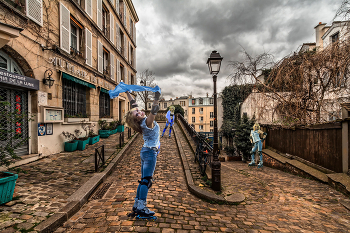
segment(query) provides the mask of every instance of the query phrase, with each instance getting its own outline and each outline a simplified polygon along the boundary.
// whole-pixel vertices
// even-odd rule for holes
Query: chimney
[[[172,99],[173,98],[170,98],[170,102]]]
[[[178,97],[175,98],[178,99]]]
[[[314,27],[316,36],[316,49],[319,50],[319,49],[322,50],[323,48],[323,43],[322,36],[323,36],[325,32],[324,28],[326,25],[326,23],[319,22],[319,24],[318,25]]]

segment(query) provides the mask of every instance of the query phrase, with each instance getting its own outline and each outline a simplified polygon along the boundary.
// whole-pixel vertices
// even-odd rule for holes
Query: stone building
[[[160,110],[163,111],[167,110],[168,107],[172,105],[180,105],[184,110],[184,117],[187,121],[188,115],[188,100],[189,96],[183,96],[179,97],[173,98],[168,99],[170,100],[160,99],[159,104]],[[153,102],[153,100],[149,100],[146,104],[147,104],[147,109],[150,110]]]
[[[73,133],[75,129],[81,130],[81,119],[96,124],[95,134],[97,133],[99,120],[105,117],[108,121],[122,119],[129,106],[129,102],[124,94],[112,100],[109,97],[108,91],[113,90],[120,81],[129,84],[135,84],[136,78],[136,31],[135,24],[139,21],[137,13],[131,0],[36,0],[32,1],[24,0],[0,0],[0,101],[8,101],[15,107],[28,112],[34,120],[18,125],[0,127],[10,127],[26,136],[30,137],[29,141],[18,150],[19,155],[33,154],[46,155],[63,151],[65,138],[61,135],[63,130]]]

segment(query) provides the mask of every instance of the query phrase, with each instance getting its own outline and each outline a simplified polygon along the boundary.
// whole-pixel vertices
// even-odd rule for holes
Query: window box
[[[99,130],[99,134],[101,138],[108,138],[110,135],[110,130]]]
[[[124,132],[124,125],[118,125],[117,128],[118,131],[116,132]]]
[[[85,120],[85,121],[89,122],[89,118],[65,118],[65,122],[71,123],[78,122],[80,123],[81,122]]]

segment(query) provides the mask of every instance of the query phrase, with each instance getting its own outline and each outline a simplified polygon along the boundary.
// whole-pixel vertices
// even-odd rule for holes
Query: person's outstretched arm
[[[131,109],[139,106],[137,104],[136,102],[133,98],[129,92],[130,91],[126,91],[126,93],[130,103]]]
[[[153,104],[151,110],[151,114],[147,117],[146,122],[147,127],[149,128],[153,128],[153,122],[157,113],[159,110],[159,101],[160,93],[155,91]]]

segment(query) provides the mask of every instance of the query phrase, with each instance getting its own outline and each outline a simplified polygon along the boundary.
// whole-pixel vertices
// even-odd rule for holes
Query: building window
[[[180,106],[185,106],[185,101],[180,101]]]
[[[195,114],[195,108],[192,108],[192,114]]]
[[[214,121],[210,121],[210,127],[213,127],[214,125]]]
[[[339,39],[339,32],[337,32],[337,33],[331,36],[332,43],[334,43],[338,41]]]
[[[148,103],[148,108],[151,109],[151,103]]]
[[[192,99],[192,105],[195,105],[196,104],[196,100],[194,99]]]
[[[200,117],[200,122],[203,122],[203,117]]]
[[[124,71],[124,67],[120,62],[120,76],[122,81],[125,82],[125,75]]]
[[[78,116],[83,117],[87,117],[86,114],[86,89],[87,87],[66,79],[64,78],[62,79],[63,99],[63,103],[64,111],[66,116],[64,117]]]
[[[203,131],[201,130],[203,130],[203,125],[199,125],[199,130]]]
[[[103,93],[105,92],[100,91],[99,102],[99,117],[102,118],[110,118],[110,98],[108,93]]]
[[[214,104],[214,99],[212,98],[209,99],[210,103],[210,104]]]
[[[131,74],[131,85],[135,85],[134,79],[134,75]]]
[[[186,109],[184,115],[187,116],[187,111]]]
[[[210,129],[210,132],[214,132],[214,129]]]
[[[192,123],[195,123],[195,117],[192,117]]]
[[[210,118],[214,118],[214,112],[210,112]]]
[[[167,107],[167,103],[164,103],[164,109],[168,108]]]
[[[200,114],[203,114],[203,108],[200,108],[199,111]]]
[[[109,51],[104,48],[106,47],[103,47],[103,74],[108,75],[109,71]]]
[[[70,53],[75,56],[76,55],[80,55],[82,58],[82,55],[80,51],[82,51],[82,47],[83,45],[82,40],[82,36],[83,28],[81,24],[74,18],[71,15],[70,19],[71,23],[71,31],[70,29],[71,38]]]
[[[120,49],[121,55],[123,55],[125,57],[124,51],[125,53],[124,44],[125,44],[124,41],[124,34],[120,29]]]
[[[129,58],[131,66],[135,65],[133,64],[134,56],[134,51],[133,53],[134,50],[132,46],[130,46],[130,58]]]
[[[109,32],[108,34],[107,22],[108,16],[108,11],[105,5],[103,5],[102,10],[102,29],[105,36],[108,37]]]
[[[203,104],[203,99],[201,97],[199,100],[199,104]]]

